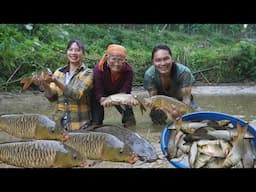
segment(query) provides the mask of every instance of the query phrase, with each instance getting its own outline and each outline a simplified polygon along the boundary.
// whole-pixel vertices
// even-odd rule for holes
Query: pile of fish
[[[91,166],[86,164],[87,160],[104,160],[118,162],[127,162],[133,164],[139,159],[146,162],[151,162],[157,160],[158,158],[156,151],[150,143],[136,133],[121,127],[111,125],[107,125],[97,128],[92,131],[86,130],[80,130],[68,133],[45,115],[35,114],[4,114],[0,116],[0,130],[17,138],[13,141],[4,142],[0,142],[0,161],[7,164],[20,167],[31,168],[62,167]]]
[[[62,131],[62,129],[56,125],[56,123],[44,115],[36,114],[4,114],[0,116],[0,130],[9,134],[16,137],[17,139],[13,141],[3,142],[0,143],[0,161],[7,164],[27,168],[32,168],[73,167],[80,166],[84,167],[86,164],[81,155],[81,154],[70,147],[62,143],[63,141],[67,140],[68,134]]]
[[[235,126],[228,120],[222,120],[218,121],[206,120],[199,122],[186,121],[182,122],[182,117],[175,123],[171,124],[168,128],[170,132],[169,138],[165,155],[170,161],[183,163],[186,166],[192,168],[253,168],[255,163],[256,151],[253,141],[254,137],[248,130],[248,123],[241,127],[239,120]]]

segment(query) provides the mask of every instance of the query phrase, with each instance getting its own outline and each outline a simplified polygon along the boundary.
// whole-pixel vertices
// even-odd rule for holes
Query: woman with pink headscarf
[[[92,120],[91,125],[99,125],[103,124],[104,116],[104,107],[112,106],[111,102],[106,102],[105,99],[110,95],[118,93],[125,93],[130,94],[132,89],[133,74],[133,70],[131,66],[127,62],[127,50],[123,46],[115,44],[110,44],[107,49],[101,60],[95,66],[93,70],[94,78],[93,84],[94,88],[92,100]],[[124,109],[117,105],[116,108],[122,116],[122,122],[125,127],[135,125],[136,123],[132,107],[127,105]]]

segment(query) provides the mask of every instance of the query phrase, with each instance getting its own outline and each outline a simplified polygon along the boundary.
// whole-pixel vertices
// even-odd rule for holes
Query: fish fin
[[[0,145],[3,144],[9,143],[22,142],[35,141],[32,139],[16,139],[18,140],[14,139],[16,140],[1,141],[0,144]]]
[[[140,100],[137,95],[133,95],[134,98],[138,101],[141,113],[143,116],[144,110],[146,112],[147,111],[142,101],[141,102],[141,98]],[[145,97],[144,99],[146,99]]]
[[[244,126],[242,128],[242,134],[241,132],[242,138],[244,138],[244,136],[246,133],[248,129],[249,123],[247,121]]]
[[[238,137],[237,140],[240,136],[241,137],[243,138],[245,133],[246,133],[246,132],[248,128],[248,124],[250,123],[246,122],[245,124],[242,128],[241,125],[238,121],[237,124]]]
[[[121,107],[124,112],[126,109],[125,105],[123,104],[118,105]]]
[[[179,119],[174,121],[175,125],[177,131],[180,131],[182,126],[182,121],[183,123],[182,118],[182,116],[180,116]]]
[[[19,82],[24,83],[22,90],[24,90],[28,89],[28,88],[32,83],[33,82],[32,78],[28,79],[23,79]]]
[[[140,109],[142,116],[145,110],[145,113],[147,111],[143,104],[141,104],[143,103],[139,101]]]

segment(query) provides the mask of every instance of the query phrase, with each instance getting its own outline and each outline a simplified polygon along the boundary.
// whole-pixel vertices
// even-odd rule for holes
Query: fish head
[[[38,78],[42,77],[43,79],[47,79],[52,76],[53,73],[52,72],[49,68],[45,68],[39,71],[35,72],[32,73],[32,78]]]
[[[131,149],[128,145],[124,144],[121,145],[123,146],[117,146],[105,144],[102,151],[102,158],[105,160],[117,162],[128,162],[132,164],[136,162],[139,158],[138,157]]]
[[[59,140],[63,141],[67,140],[68,136],[68,133],[64,130],[59,127],[55,122],[49,119],[43,117],[41,118],[40,118],[36,127],[35,132],[35,138],[38,139],[44,139],[55,140]]]
[[[88,164],[86,162],[81,155],[81,154],[72,148],[64,144],[65,151],[61,151],[61,150],[57,152],[54,161],[54,167],[60,167],[64,168],[73,167],[84,167]]]
[[[52,73],[53,74],[51,70],[48,68],[44,68],[46,69],[43,69],[39,71],[34,72],[33,71],[32,76],[28,77],[24,77],[20,80],[21,81],[19,82],[24,84],[22,89],[23,91],[29,88],[29,87],[33,82],[34,79],[37,79],[42,78],[46,80],[47,80],[52,77]]]

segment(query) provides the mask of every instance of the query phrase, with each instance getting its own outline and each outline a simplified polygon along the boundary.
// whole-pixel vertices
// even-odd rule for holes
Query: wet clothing
[[[107,64],[102,65],[104,66],[103,71],[99,70],[98,64],[95,65],[93,70],[94,78],[94,85],[92,99],[92,124],[102,124],[104,119],[104,107],[100,105],[100,98],[103,97],[107,97],[110,95],[120,93],[125,93],[130,94],[132,89],[133,73],[132,67],[127,63],[126,62],[124,69],[124,70],[119,76],[118,80],[114,80],[112,79],[110,70]],[[124,110],[120,110],[120,106],[115,106],[118,111],[122,116],[125,124],[127,120],[123,117],[123,114],[129,114],[133,117],[129,117],[134,119],[134,115],[133,112],[132,107],[128,106],[126,106]],[[125,112],[127,111],[132,111],[130,112]]]
[[[69,131],[76,130],[80,128],[84,124],[90,121],[91,118],[90,101],[93,84],[93,74],[92,69],[87,68],[83,63],[73,74],[68,75],[69,66],[62,67],[56,70],[53,75],[56,79],[62,82],[67,85],[67,86],[64,92],[54,83],[49,84],[53,93],[55,94],[51,97],[47,99],[52,102],[57,100],[57,105],[55,113],[53,116],[53,118],[56,122],[61,124],[63,128]]]
[[[190,69],[185,66],[182,64],[177,63],[173,63],[172,69],[170,74],[172,81],[169,89],[167,90],[163,88],[161,81],[159,72],[156,69],[154,65],[147,69],[144,76],[144,80],[143,84],[144,88],[148,91],[156,91],[158,95],[165,95],[171,97],[173,97],[181,101],[182,101],[182,97],[181,88],[187,87],[191,87],[195,80],[195,79]],[[153,108],[150,113],[150,116],[154,124],[165,124],[167,119],[166,115],[163,111]],[[194,102],[192,94],[191,97],[191,107],[193,108],[197,108],[197,106]]]

